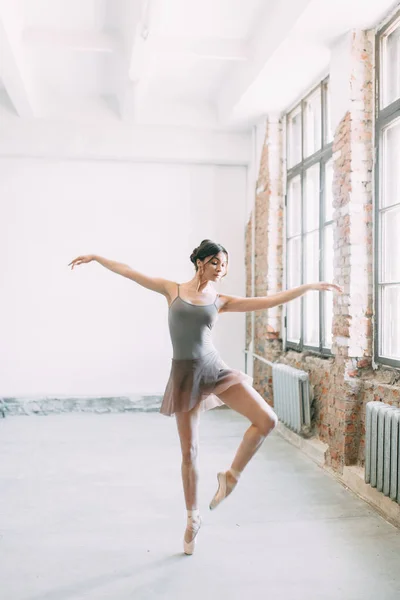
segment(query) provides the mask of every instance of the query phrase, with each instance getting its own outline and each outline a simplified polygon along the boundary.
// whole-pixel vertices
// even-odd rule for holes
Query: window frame
[[[375,156],[374,175],[374,225],[373,229],[374,237],[374,277],[373,294],[374,312],[373,335],[373,351],[375,363],[400,369],[400,359],[388,358],[380,354],[381,339],[382,329],[380,325],[381,301],[381,291],[382,287],[389,284],[380,282],[381,262],[383,256],[380,236],[381,226],[381,215],[394,206],[381,207],[380,202],[382,195],[382,172],[384,164],[383,155],[384,147],[383,140],[384,132],[390,125],[400,118],[400,97],[381,109],[383,75],[381,61],[383,57],[382,44],[389,31],[397,21],[400,29],[400,10],[376,33],[375,42],[375,129],[374,152]]]
[[[318,272],[320,281],[322,281],[324,269],[325,248],[324,239],[325,227],[333,223],[333,216],[329,221],[325,221],[325,202],[326,184],[325,180],[326,164],[332,159],[333,149],[333,139],[326,143],[328,110],[327,85],[329,81],[329,75],[312,88],[286,115],[286,147],[290,149],[289,130],[288,123],[292,114],[300,105],[301,111],[301,161],[295,165],[288,167],[286,175],[285,214],[285,246],[287,250],[288,243],[287,229],[288,203],[288,193],[290,181],[300,175],[301,187],[301,229],[300,234],[301,240],[300,244],[301,252],[301,282],[304,283],[305,267],[304,241],[306,233],[304,223],[305,207],[304,200],[305,172],[314,165],[319,164],[319,245]],[[300,351],[309,351],[327,356],[332,356],[332,348],[324,347],[325,304],[322,292],[319,292],[319,326],[318,330],[319,340],[319,346],[312,346],[304,343],[305,323],[305,310],[304,297],[300,297],[300,338],[298,343],[287,339],[288,330],[287,307],[285,307],[284,323],[285,333],[285,348]],[[321,99],[321,148],[309,156],[305,157],[304,109],[309,97],[315,94],[320,89]],[[285,286],[287,290],[288,280],[289,253],[285,251]]]

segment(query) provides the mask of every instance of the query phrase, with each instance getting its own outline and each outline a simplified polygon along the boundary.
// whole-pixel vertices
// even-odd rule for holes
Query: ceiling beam
[[[0,48],[1,70],[3,83],[9,97],[17,113],[21,117],[34,117],[34,112],[32,99],[22,45],[20,42],[20,36],[21,30],[16,22],[11,23],[3,17],[0,20]]]
[[[140,120],[141,111],[145,107],[152,78],[159,57],[184,58],[191,58],[200,60],[245,62],[248,58],[248,51],[247,44],[241,40],[200,37],[196,38],[180,36],[165,36],[154,34],[151,28],[151,18],[157,5],[148,0],[143,0],[140,17],[137,21],[129,66],[129,78],[130,82],[122,92],[120,102],[121,118],[136,121]]]
[[[167,56],[173,58],[185,57],[204,60],[239,61],[246,60],[247,56],[245,44],[235,40],[224,40],[208,38],[189,38],[152,35],[147,21],[145,26],[142,22],[138,24],[131,59],[129,74],[130,83],[125,91],[121,116],[126,119],[140,121],[142,110],[146,105],[148,98],[148,92],[156,66],[158,57]]]
[[[244,61],[248,59],[248,52],[246,43],[239,40],[232,39],[210,38],[177,37],[153,35],[150,33],[148,42],[153,52],[165,55],[188,56],[200,59],[211,60],[240,61]]]
[[[208,60],[242,61],[247,60],[248,56],[246,44],[240,40],[209,38],[191,38],[153,35],[149,33],[148,37],[143,37],[143,25],[139,23],[135,37],[135,46],[132,52],[130,68],[130,78],[135,81],[144,74],[150,54],[155,54],[173,56],[184,56]],[[23,31],[22,40],[26,48],[35,48],[48,49],[52,51],[63,50],[78,52],[113,53],[121,49],[121,41],[116,35],[106,32],[84,31],[65,31],[37,28],[29,28]]]
[[[33,28],[28,28],[23,33],[23,42],[27,48],[42,48],[52,50],[64,50],[80,52],[111,53],[119,50],[121,46],[119,38],[111,33],[90,31],[61,31],[49,29]]]
[[[263,15],[258,21],[255,29],[250,37],[249,50],[250,57],[248,61],[239,63],[221,88],[217,102],[218,117],[221,124],[231,121],[235,113],[236,108],[246,93],[256,82],[268,61],[288,36],[300,17],[312,0],[282,0],[273,4],[267,3]],[[283,72],[282,77],[286,76]]]

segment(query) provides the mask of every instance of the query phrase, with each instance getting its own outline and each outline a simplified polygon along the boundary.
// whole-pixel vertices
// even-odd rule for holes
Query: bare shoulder
[[[172,281],[163,279],[164,294],[166,297],[169,305],[173,300],[174,300],[177,295],[178,286],[177,282]]]

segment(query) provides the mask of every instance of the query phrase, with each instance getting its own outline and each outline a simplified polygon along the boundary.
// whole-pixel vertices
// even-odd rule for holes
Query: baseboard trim
[[[18,397],[0,398],[0,412],[5,416],[23,416],[57,414],[61,413],[78,412],[108,413],[125,412],[154,412],[159,411],[162,399],[162,395],[128,395],[130,396],[80,397],[44,397],[26,398]]]
[[[352,491],[357,496],[366,502],[387,521],[398,528],[400,528],[400,505],[383,494],[376,489],[365,483],[364,478],[364,469],[357,465],[345,466],[343,470],[343,474],[338,473],[326,464],[326,457],[329,449],[328,445],[315,438],[303,438],[279,422],[276,431],[285,439],[300,450],[337,480],[341,484]]]
[[[364,468],[355,465],[345,466],[340,480],[357,495],[378,511],[385,519],[400,529],[400,506],[399,504],[365,482],[364,477]]]
[[[300,449],[315,462],[320,466],[324,466],[326,462],[326,455],[329,448],[328,445],[315,438],[304,438],[299,435],[288,428],[279,421],[276,429],[278,433],[293,445]]]

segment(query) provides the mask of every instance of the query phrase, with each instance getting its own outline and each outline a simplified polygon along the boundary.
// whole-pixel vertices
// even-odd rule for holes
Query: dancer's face
[[[212,255],[199,262],[199,270],[203,269],[202,270],[202,279],[216,282],[220,280],[226,273],[227,269],[227,256],[222,251],[216,255]]]

